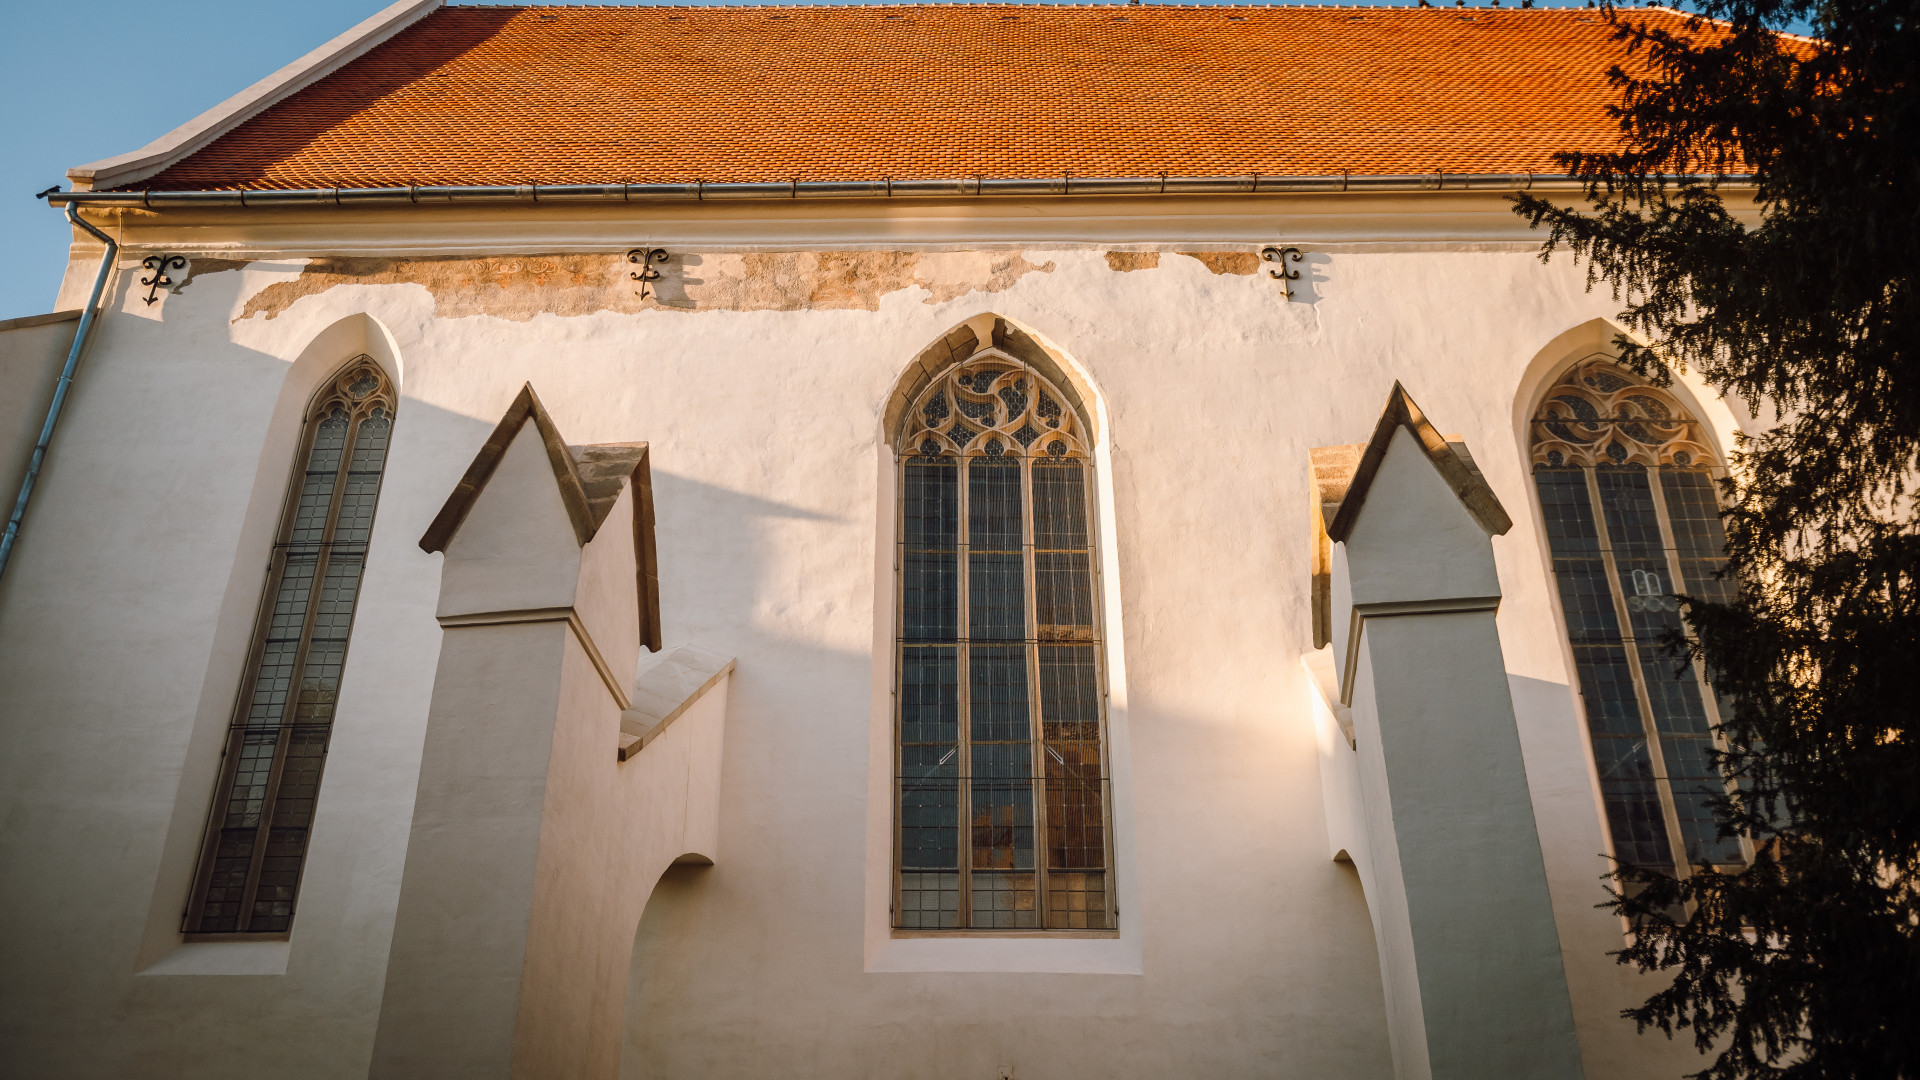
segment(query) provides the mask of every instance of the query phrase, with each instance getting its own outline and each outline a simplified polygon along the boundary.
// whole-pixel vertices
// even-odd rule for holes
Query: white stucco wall
[[[1542,266],[1531,238],[1497,195],[690,208],[348,216],[343,210],[130,220],[122,262],[171,244],[251,265],[205,273],[148,310],[119,279],[0,603],[0,1066],[27,1075],[192,1075],[365,1076],[371,1051],[438,646],[439,560],[414,544],[521,383],[530,379],[569,441],[648,441],[652,448],[665,637],[738,657],[727,706],[718,865],[676,878],[642,922],[622,1065],[626,1076],[992,1077],[1006,1063],[1020,1076],[1384,1077],[1392,1074],[1374,940],[1354,870],[1329,858],[1311,691],[1299,659],[1310,648],[1307,448],[1364,440],[1397,378],[1443,431],[1462,433],[1517,526],[1493,541],[1504,599],[1498,618],[1588,1077],[1676,1074],[1695,1060],[1616,1019],[1645,989],[1611,962],[1620,926],[1599,912],[1602,828],[1513,416],[1550,342],[1613,309],[1565,259]],[[1131,763],[1122,806],[1122,937],[1138,957],[1105,973],[872,970],[876,717],[884,717],[888,525],[879,415],[903,367],[942,333],[986,311],[1039,333],[1084,372],[1104,411],[1108,624],[1118,628],[1115,756]],[[184,893],[307,392],[354,350],[387,362],[403,395],[295,926],[280,974],[163,975]],[[249,302],[298,277],[306,256],[621,254],[640,235],[677,253],[682,276],[749,274],[756,251],[941,251],[912,283],[859,301],[622,310],[541,301],[474,313],[443,283],[340,284],[241,319]],[[1248,253],[1277,240],[1302,244],[1310,258],[1292,304],[1264,274],[1217,273],[1182,250]],[[202,946],[196,970],[259,970],[233,946]],[[1155,268],[1114,270],[1114,251],[1160,251]],[[1006,251],[1038,269],[993,276]]]
[[[0,321],[0,492],[9,513],[37,442],[77,325],[78,313],[72,311]]]

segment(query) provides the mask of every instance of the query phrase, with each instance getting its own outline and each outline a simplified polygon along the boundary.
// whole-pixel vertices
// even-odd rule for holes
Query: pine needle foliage
[[[1758,858],[1739,873],[1701,867],[1682,879],[1654,868],[1618,866],[1608,904],[1637,927],[1616,959],[1657,975],[1658,993],[1624,1014],[1644,1030],[1687,1031],[1710,1062],[1698,1078],[1920,1079],[1920,534],[1914,504],[1920,473],[1920,315],[1914,268],[1920,257],[1920,0],[1708,0],[1682,31],[1652,26],[1633,9],[1606,11],[1637,66],[1612,71],[1623,149],[1613,154],[1564,154],[1561,165],[1585,182],[1584,207],[1519,196],[1516,210],[1549,233],[1542,257],[1568,250],[1624,304],[1623,360],[1659,380],[1687,368],[1773,426],[1736,446],[1723,490],[1735,600],[1721,604],[1686,598],[1687,640],[1669,643],[1704,662],[1717,690],[1729,699],[1720,764],[1735,786],[1716,806],[1726,832],[1753,837]],[[1782,36],[1777,27],[1811,24],[1816,39]],[[1739,173],[1753,176],[1752,196],[1723,182]]]

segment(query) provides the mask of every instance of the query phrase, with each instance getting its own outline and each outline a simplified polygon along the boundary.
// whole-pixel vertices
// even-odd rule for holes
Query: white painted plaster
[[[42,427],[78,323],[78,313],[68,313],[0,322],[0,492],[9,513]]]
[[[620,1056],[630,1075],[980,1075],[1011,1061],[1020,1075],[1385,1077],[1392,1071],[1374,920],[1353,869],[1331,860],[1312,689],[1296,658],[1310,648],[1307,448],[1363,439],[1397,378],[1445,431],[1462,433],[1517,526],[1492,542],[1503,598],[1497,624],[1588,1077],[1623,1080],[1698,1068],[1691,1048],[1637,1035],[1617,1015],[1650,987],[1604,955],[1621,942],[1618,922],[1599,912],[1602,833],[1514,424],[1515,395],[1544,344],[1614,310],[1567,259],[1540,265],[1530,235],[1494,195],[1345,199],[1007,201],[956,206],[843,204],[574,210],[157,214],[109,221],[140,250],[169,246],[270,260],[196,278],[149,318],[124,313],[133,272],[122,269],[0,600],[0,950],[0,1072],[117,1077],[164,1059],[186,1076],[364,1076],[372,1057],[440,652],[440,567],[414,545],[523,381],[532,380],[569,442],[649,440],[655,480],[665,636],[739,658],[727,694],[712,868],[676,874],[641,928]],[[900,373],[931,340],[984,311],[1016,320],[1082,368],[1101,416],[1097,467],[1115,774],[1133,777],[1115,806],[1123,938],[1138,929],[1139,975],[870,970],[890,816],[873,764],[890,732],[892,464],[879,419]],[[401,380],[402,402],[285,976],[136,977],[170,952],[299,427],[289,421],[331,364],[376,340]],[[1009,241],[1053,271],[937,303],[915,286],[858,309],[443,317],[421,284],[342,286],[236,323],[247,298],[315,256],[621,250],[642,231],[697,254],[852,247],[955,250]],[[1258,245],[1311,236],[1310,302],[1285,303],[1270,278],[1214,274],[1176,250]],[[1162,249],[1159,268],[1116,274],[1104,251]],[[69,293],[90,281],[93,258],[78,245]]]

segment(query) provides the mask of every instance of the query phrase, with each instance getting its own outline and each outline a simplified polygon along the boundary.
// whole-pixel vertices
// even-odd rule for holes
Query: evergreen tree
[[[1920,251],[1920,36],[1917,0],[1709,0],[1683,30],[1656,28],[1632,10],[1608,11],[1633,67],[1612,71],[1623,149],[1613,154],[1563,154],[1562,165],[1585,182],[1584,208],[1523,195],[1516,210],[1550,232],[1543,257],[1566,248],[1624,304],[1623,323],[1648,344],[1621,341],[1627,363],[1657,378],[1688,368],[1774,426],[1736,446],[1723,491],[1735,601],[1685,600],[1690,640],[1672,644],[1704,662],[1717,689],[1731,701],[1720,763],[1737,786],[1717,807],[1726,830],[1753,837],[1759,857],[1737,874],[1702,867],[1681,880],[1649,868],[1619,866],[1610,905],[1637,925],[1618,960],[1660,975],[1658,993],[1625,1014],[1643,1029],[1688,1029],[1710,1064],[1698,1077],[1920,1078],[1920,702],[1910,681],[1920,674],[1920,532],[1913,503],[1920,474],[1920,301],[1914,282]],[[1775,32],[1794,24],[1813,26],[1815,40]],[[1745,173],[1753,188],[1724,182]]]

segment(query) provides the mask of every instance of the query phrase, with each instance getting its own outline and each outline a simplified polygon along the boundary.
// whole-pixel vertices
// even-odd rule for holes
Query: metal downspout
[[[0,544],[0,577],[4,576],[29,503],[83,351],[108,279],[114,266],[118,245],[113,239],[78,216],[76,203],[69,203],[64,210],[69,221],[104,243],[105,249],[93,287],[83,312],[35,447]]]

